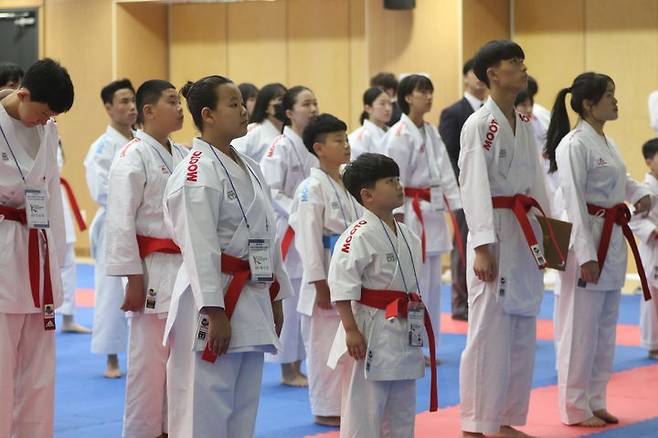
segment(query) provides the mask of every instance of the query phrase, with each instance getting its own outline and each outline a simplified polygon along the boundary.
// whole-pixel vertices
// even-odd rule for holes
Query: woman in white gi
[[[120,277],[105,276],[105,221],[110,167],[119,149],[131,140],[134,134],[132,128],[137,118],[134,88],[129,80],[125,79],[109,83],[101,91],[101,98],[110,122],[106,130],[91,146],[84,160],[87,184],[92,198],[99,206],[90,228],[91,255],[95,258],[95,304],[91,348],[92,353],[107,354],[107,365],[104,375],[109,378],[117,378],[121,376],[117,354],[126,351],[128,332],[127,321],[121,307],[123,296],[123,287]]]
[[[390,121],[393,107],[389,95],[382,89],[378,87],[371,87],[364,92],[363,97],[364,110],[360,118],[362,126],[353,131],[349,136],[349,141],[352,153],[352,160],[356,159],[360,155],[367,152],[376,153],[382,153],[384,148],[382,142],[388,128],[388,122]]]
[[[300,317],[297,311],[298,296],[302,274],[302,265],[300,257],[293,244],[294,233],[288,222],[295,191],[300,183],[309,176],[312,168],[318,167],[318,159],[306,149],[302,139],[302,134],[309,121],[318,114],[317,99],[311,90],[302,86],[296,86],[289,89],[282,98],[281,104],[277,106],[277,117],[284,122],[283,134],[276,139],[260,162],[261,169],[265,178],[266,184],[270,187],[277,221],[277,236],[281,240],[286,268],[293,286],[294,295],[283,303],[285,320],[281,336],[283,353],[275,356],[266,355],[266,360],[282,364],[282,384],[292,386],[307,386],[308,382],[306,376],[300,370],[301,362],[305,357],[305,351],[301,334]]]
[[[187,149],[170,141],[170,134],[181,129],[183,122],[183,111],[177,90],[171,83],[161,80],[149,80],[140,86],[136,94],[139,122],[144,130],[136,132],[136,138],[121,149],[110,170],[106,233],[111,236],[106,245],[106,275],[127,277],[125,296],[121,309],[127,312],[129,323],[129,343],[123,428],[123,436],[127,438],[150,438],[162,436],[167,431],[166,386],[166,365],[170,349],[162,344],[166,319],[177,272],[182,262],[182,257],[163,221],[163,202],[166,183],[174,168],[187,154]]]
[[[297,311],[301,314],[302,333],[306,347],[311,409],[317,424],[332,426],[340,426],[340,416],[342,385],[348,373],[349,361],[342,361],[335,371],[326,366],[329,353],[340,319],[331,302],[327,276],[331,255],[338,237],[352,223],[361,216],[362,208],[343,186],[340,171],[341,166],[350,161],[350,148],[347,140],[346,123],[329,114],[321,114],[309,122],[303,134],[305,147],[319,159],[320,167],[311,169],[310,176],[299,185],[294,198],[289,222],[295,233],[295,245],[302,259],[303,272]]]
[[[240,152],[259,162],[277,137],[280,136],[283,128],[283,122],[276,117],[276,107],[280,104],[282,96],[285,94],[286,90],[285,86],[279,83],[273,83],[264,86],[258,93],[254,105],[253,110],[250,114],[250,123],[248,132],[245,136],[235,140],[232,145]]]
[[[459,161],[461,194],[469,230],[467,250],[467,274],[469,323],[466,347],[461,357],[460,372],[461,422],[462,436],[527,436],[513,427],[524,425],[527,419],[536,345],[536,319],[544,293],[542,270],[546,264],[543,254],[541,230],[535,216],[538,205],[546,214],[550,212],[543,167],[540,163],[529,118],[515,111],[514,102],[518,93],[528,87],[524,51],[513,41],[491,41],[481,48],[475,56],[474,73],[490,89],[490,97],[482,107],[468,118],[462,129]]]
[[[57,157],[59,138],[53,116],[70,110],[74,97],[73,85],[66,70],[51,59],[43,59],[32,65],[26,73],[21,86],[0,101],[0,352],[0,437],[14,437],[49,438],[53,436],[55,365],[55,310],[62,302],[60,267],[64,263],[65,247],[65,232]]]
[[[424,116],[431,110],[434,86],[428,77],[420,75],[410,75],[402,79],[398,87],[398,103],[403,113],[399,122],[392,127],[384,139],[387,154],[396,161],[400,169],[400,179],[405,191],[405,202],[402,208],[396,211],[413,232],[421,237],[423,252],[423,266],[419,273],[422,289],[425,293],[426,304],[431,317],[435,338],[438,346],[440,329],[441,267],[441,255],[452,249],[452,241],[445,218],[445,214],[462,208],[459,190],[453,169],[444,144],[439,135],[436,127],[424,120]]]
[[[625,281],[627,253],[623,230],[630,218],[625,200],[635,204],[635,214],[648,212],[651,204],[648,190],[630,177],[615,142],[603,133],[605,122],[618,119],[618,109],[614,81],[607,75],[588,72],[578,76],[570,87],[562,89],[557,95],[547,136],[547,151],[552,164],[560,172],[560,184],[565,201],[568,220],[573,223],[570,253],[566,270],[562,275],[558,315],[560,338],[558,345],[558,376],[560,417],[564,424],[591,427],[601,427],[619,420],[606,409],[606,388],[612,372],[616,329],[621,289]],[[576,126],[572,131],[564,99],[571,93],[570,107],[580,116]],[[603,225],[610,222],[610,229]]]
[[[220,76],[209,76],[183,88],[190,112],[202,135],[193,140],[193,146],[187,158],[177,166],[167,184],[165,199],[165,219],[183,256],[170,308],[165,336],[172,347],[168,367],[169,434],[174,437],[207,437],[248,438],[254,435],[263,365],[263,352],[274,353],[282,349],[279,339],[283,316],[281,299],[293,293],[282,262],[269,191],[256,162],[231,148],[231,140],[246,134],[247,116],[238,88],[229,80]]]
[[[635,215],[629,225],[640,241],[639,249],[647,279],[652,290],[653,297],[657,297],[658,283],[658,203],[653,202],[649,216]],[[640,311],[640,340],[642,348],[648,350],[650,359],[658,360],[658,307],[657,302],[654,298],[652,301],[641,300]],[[658,197],[658,137],[646,142],[641,149],[649,171],[645,174],[644,184],[650,190],[654,200]]]

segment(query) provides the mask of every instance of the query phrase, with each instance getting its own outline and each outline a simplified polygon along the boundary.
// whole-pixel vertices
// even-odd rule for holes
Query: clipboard
[[[568,256],[572,226],[572,223],[537,215],[536,217],[539,223],[543,233],[544,255],[547,262],[547,267],[561,271],[565,271]],[[561,253],[565,259],[563,264],[555,247],[548,231],[547,223],[550,223],[558,246]]]

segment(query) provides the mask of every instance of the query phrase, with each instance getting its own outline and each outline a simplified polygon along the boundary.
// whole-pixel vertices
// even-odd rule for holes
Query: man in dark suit
[[[462,126],[470,115],[482,106],[487,93],[486,85],[478,80],[473,71],[473,59],[469,59],[463,66],[463,73],[465,93],[463,98],[443,110],[440,117],[439,131],[445,145],[457,178],[459,177],[459,169],[457,164],[460,151],[460,137]],[[457,241],[453,237],[453,248],[451,256],[452,294],[452,318],[458,320],[468,320],[468,296],[466,282],[466,268],[461,259]],[[461,239],[465,247],[468,231],[463,210],[456,210],[455,214]]]

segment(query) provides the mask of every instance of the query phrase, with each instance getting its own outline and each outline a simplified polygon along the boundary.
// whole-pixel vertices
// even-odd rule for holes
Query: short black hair
[[[242,95],[243,103],[246,105],[247,100],[250,98],[256,98],[259,92],[259,90],[257,86],[251,83],[242,83],[238,85],[238,87]]]
[[[385,90],[392,89],[397,92],[398,87],[399,83],[396,77],[393,73],[387,72],[381,72],[373,76],[370,80],[370,87],[377,87],[381,88]]]
[[[256,101],[251,115],[250,116],[250,123],[262,123],[267,117],[267,110],[271,101],[277,97],[281,97],[286,93],[287,89],[282,83],[272,83],[264,86],[258,93],[256,97]]]
[[[171,89],[176,90],[175,86],[168,81],[160,80],[148,80],[139,87],[136,94],[136,104],[138,112],[138,123],[144,123],[144,117],[143,110],[146,105],[156,104],[165,90]]]
[[[343,183],[345,187],[354,198],[361,204],[363,204],[360,193],[363,188],[367,188],[372,189],[378,180],[393,177],[399,177],[399,168],[396,162],[391,158],[381,154],[373,153],[364,153],[355,160],[345,166],[342,176]]]
[[[397,94],[397,102],[401,110],[404,114],[408,114],[410,110],[409,105],[405,99],[408,95],[412,94],[414,90],[425,91],[433,91],[434,89],[432,82],[427,76],[416,74],[412,74],[403,78],[400,82]]]
[[[24,72],[22,68],[14,63],[8,62],[0,63],[0,88],[5,86],[11,82],[21,83],[20,82],[24,76]]]
[[[538,84],[536,80],[531,76],[529,75],[527,80],[528,84],[527,90],[531,98],[534,100],[534,96],[537,94],[539,87],[538,89]]]
[[[642,147],[642,153],[644,158],[647,159],[653,159],[654,157],[658,152],[658,138],[654,138],[652,139],[647,141]]]
[[[310,121],[304,130],[302,136],[304,144],[309,152],[317,156],[313,146],[316,143],[325,141],[326,134],[343,131],[347,132],[347,124],[331,114],[325,113],[317,116]]]
[[[44,58],[34,63],[27,71],[23,79],[21,86],[30,92],[30,99],[35,102],[44,103],[48,106],[51,111],[58,114],[66,112],[72,107],[74,99],[74,87],[70,77],[66,69],[57,62],[49,58]]]
[[[514,104],[515,107],[519,105],[529,99],[534,106],[534,100],[532,96],[530,94],[528,90],[523,90],[517,94]]]
[[[114,96],[117,91],[123,89],[127,89],[131,90],[133,94],[135,94],[135,90],[130,80],[128,79],[123,79],[114,81],[107,85],[102,88],[101,93],[101,99],[104,104],[112,104],[113,102]]]
[[[474,59],[474,72],[478,79],[490,87],[490,83],[487,74],[487,70],[491,67],[498,66],[501,61],[514,59],[516,58],[525,59],[525,55],[523,49],[515,42],[508,40],[495,40],[489,42],[479,49]]]
[[[464,63],[462,71],[464,77],[465,76],[469,73],[468,72],[473,70],[474,66],[474,58],[470,58]]]

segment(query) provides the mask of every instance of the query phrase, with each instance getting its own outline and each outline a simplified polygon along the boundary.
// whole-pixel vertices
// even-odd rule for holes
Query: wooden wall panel
[[[497,39],[506,39],[510,38],[510,0],[462,0],[463,45],[463,62],[472,57],[480,47],[489,41]]]

